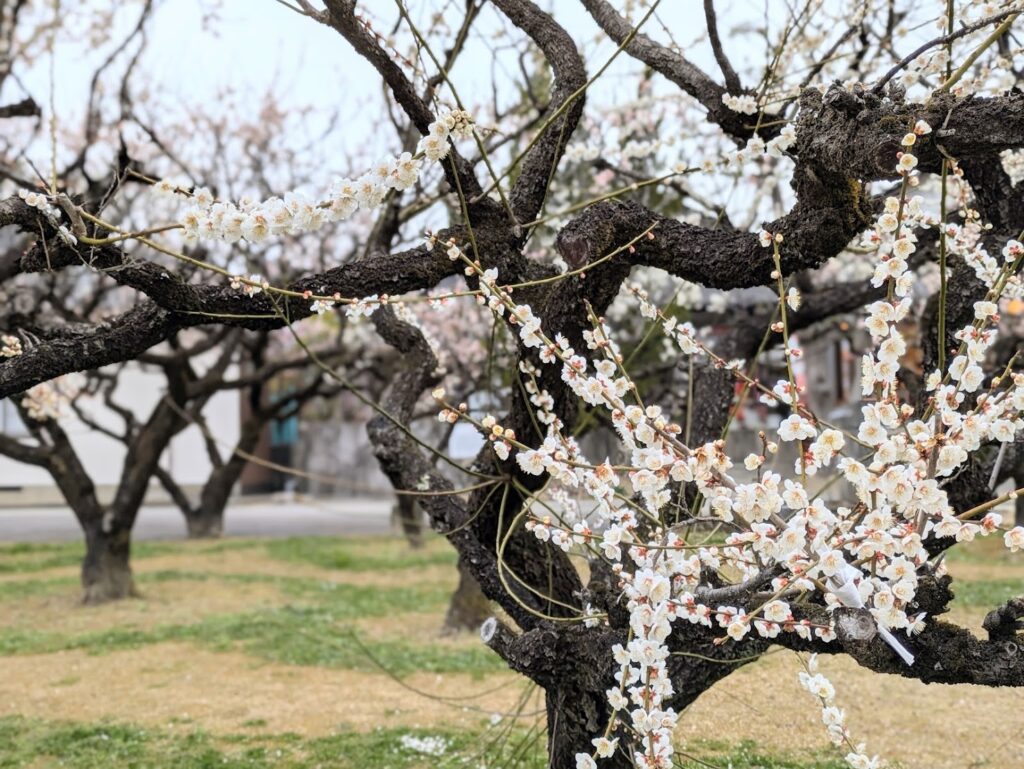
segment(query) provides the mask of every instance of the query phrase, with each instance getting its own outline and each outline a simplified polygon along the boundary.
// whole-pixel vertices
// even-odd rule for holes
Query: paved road
[[[294,500],[265,497],[256,500],[240,499],[229,505],[225,517],[225,534],[229,536],[280,537],[307,535],[368,534],[384,534],[391,531],[390,514],[392,503],[391,499],[360,499],[319,500],[304,498]],[[0,508],[0,541],[62,541],[79,539],[82,535],[74,516],[66,507],[27,507],[7,509]],[[177,507],[147,504],[141,511],[133,529],[133,540],[182,539],[185,535],[184,519]]]

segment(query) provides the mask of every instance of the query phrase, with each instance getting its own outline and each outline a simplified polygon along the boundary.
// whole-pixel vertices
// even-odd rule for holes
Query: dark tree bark
[[[224,506],[222,505],[218,508],[205,508],[201,506],[192,513],[186,516],[187,538],[192,539],[214,539],[222,537],[224,525]]]
[[[102,518],[98,521],[92,520],[83,523],[86,547],[86,553],[82,566],[81,578],[83,589],[83,601],[87,604],[96,604],[136,596],[136,592],[130,565],[131,529],[116,526],[110,530],[104,530],[104,522]]]
[[[548,763],[550,767],[574,767],[576,753],[592,753],[594,749],[592,742],[595,736],[602,734],[612,714],[605,690],[593,691],[567,685],[547,687],[545,700],[548,728]],[[613,756],[600,762],[600,766],[609,769],[630,769],[634,766],[631,754],[621,747]]]
[[[465,499],[428,458],[408,430],[418,398],[439,380],[437,361],[422,333],[384,306],[372,318],[382,338],[401,353],[404,370],[395,378],[368,430],[377,458],[396,489],[434,491],[419,498],[433,525],[460,553],[460,565],[518,626],[515,631],[489,619],[482,637],[512,668],[533,679],[547,694],[550,766],[570,767],[608,720],[605,692],[615,683],[609,648],[627,637],[629,619],[615,575],[596,566],[585,589],[567,554],[519,528],[523,507],[547,479],[526,474],[485,446],[471,472],[487,480]],[[544,210],[553,175],[581,115],[588,73],[570,35],[531,0],[497,0],[492,4],[541,51],[552,73],[550,120],[526,147],[502,201],[483,193],[471,162],[454,152],[443,165],[447,183],[461,192],[459,224],[441,231],[428,245],[393,253],[383,236],[378,254],[289,282],[290,297],[247,296],[222,286],[168,280],[165,266],[128,256],[115,243],[90,250],[89,264],[149,298],[119,318],[46,336],[16,359],[0,363],[0,395],[10,395],[59,374],[133,357],[183,328],[216,322],[266,331],[311,315],[306,291],[353,298],[428,290],[461,270],[445,253],[449,238],[507,285],[529,282],[547,269],[526,250],[535,216]],[[778,270],[785,276],[819,267],[840,253],[876,218],[881,200],[870,197],[871,183],[894,180],[903,136],[918,119],[935,129],[914,144],[920,174],[935,174],[955,157],[977,190],[977,206],[999,237],[1020,231],[1021,196],[1000,170],[998,152],[1024,147],[1024,97],[1016,90],[998,97],[960,98],[941,89],[925,102],[907,102],[900,90],[837,85],[822,91],[810,86],[801,92],[798,115],[782,113],[797,133],[788,151],[796,201],[790,212],[763,227],[782,238]],[[554,245],[575,266],[587,266],[586,274],[524,288],[517,296],[537,310],[548,336],[560,334],[578,351],[586,350],[581,333],[591,325],[588,313],[603,314],[634,267],[646,265],[717,290],[773,284],[775,266],[755,233],[683,223],[628,200],[605,200],[580,210],[561,230]],[[928,614],[926,629],[907,641],[918,661],[907,667],[875,633],[867,616],[845,608],[831,614],[818,596],[794,605],[795,618],[823,626],[836,616],[839,636],[830,644],[784,632],[774,643],[798,650],[849,655],[864,668],[939,683],[1024,686],[1024,658],[1018,646],[1024,600],[1012,600],[985,617],[986,640],[940,619],[951,597],[948,580],[923,572],[913,609]],[[703,4],[713,51],[727,83],[719,84],[673,49],[641,34],[605,0],[582,0],[593,19],[624,52],[662,75],[697,101],[725,135],[741,141],[757,130],[721,98],[742,87],[718,39],[713,2]],[[764,641],[721,643],[722,633],[676,622],[669,640],[669,675],[677,693],[669,704],[678,711],[767,645]],[[327,0],[325,12],[299,2],[306,14],[336,30],[375,68],[411,125],[423,133],[434,116],[427,100],[357,12],[355,0]],[[0,202],[0,226],[16,226],[42,239],[22,257],[3,264],[3,274],[32,273],[80,266],[84,255],[58,239],[51,224],[14,198]],[[716,438],[731,402],[731,380],[723,371],[709,367],[695,371],[696,402],[684,404],[696,440]],[[847,285],[809,293],[791,328],[850,310],[879,296],[871,287]],[[992,459],[981,457],[943,485],[953,508],[964,512],[991,498]],[[762,602],[774,574],[758,574],[740,585],[725,585],[712,575],[698,591],[701,603],[750,605]],[[519,389],[515,387],[499,422],[527,446],[537,446],[544,437]],[[540,383],[554,401],[553,412],[569,428],[576,424],[579,404],[554,367],[541,366]],[[720,343],[740,358],[755,353],[766,318],[736,322],[736,336]],[[970,307],[969,275],[953,262],[949,267],[961,294],[949,296],[947,334]],[[588,627],[577,621],[584,599],[607,615],[607,625]],[[951,343],[929,326],[928,361]],[[624,737],[622,752],[603,766],[628,767],[631,747]],[[519,346],[515,361],[537,363],[536,351]],[[773,121],[759,133],[767,139],[784,121]],[[952,543],[930,539],[927,547],[942,551]],[[102,520],[102,510],[79,517]]]

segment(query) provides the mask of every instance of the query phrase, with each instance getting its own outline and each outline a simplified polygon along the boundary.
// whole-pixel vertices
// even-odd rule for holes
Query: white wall
[[[86,426],[68,407],[61,421],[89,475],[102,493],[118,483],[126,458],[126,449],[122,443]],[[0,456],[0,490],[0,505],[31,501],[54,502],[58,493],[49,474],[43,469]],[[160,462],[180,484],[187,486],[203,484],[211,468],[202,433],[197,426],[191,425],[174,438]],[[166,380],[158,369],[129,363],[120,376],[114,398],[119,404],[132,409],[140,423],[145,421],[166,389]],[[220,448],[223,456],[228,456],[239,435],[239,391],[225,391],[212,396],[204,411],[208,426],[223,444]],[[120,431],[123,425],[120,417],[107,408],[100,397],[79,395],[77,404],[97,422]],[[12,404],[4,404],[4,419],[0,425],[8,435],[24,434],[24,427],[14,419]],[[25,494],[14,493],[13,489],[21,489]]]

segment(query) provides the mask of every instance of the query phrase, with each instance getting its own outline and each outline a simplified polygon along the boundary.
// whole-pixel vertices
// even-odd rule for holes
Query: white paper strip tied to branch
[[[864,609],[865,605],[859,590],[857,582],[863,577],[861,571],[844,560],[842,566],[835,575],[827,578],[827,586],[842,606],[855,609]],[[875,623],[878,633],[885,641],[901,658],[908,666],[913,665],[915,658],[888,629],[882,626],[876,619]]]

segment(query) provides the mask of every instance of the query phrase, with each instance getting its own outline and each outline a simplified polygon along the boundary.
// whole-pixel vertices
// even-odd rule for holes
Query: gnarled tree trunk
[[[593,738],[602,734],[608,723],[611,713],[605,691],[587,691],[568,685],[563,688],[547,688],[546,695],[549,767],[566,767],[570,769],[576,766],[575,757],[577,753],[594,754]],[[623,749],[620,742],[620,747],[613,756],[601,760],[599,766],[603,769],[631,769],[634,765],[627,748]]]
[[[130,530],[116,525],[105,531],[105,524],[109,517],[109,513],[101,519],[82,522],[85,532],[86,554],[82,564],[81,577],[84,604],[94,604],[117,600],[136,595],[129,559],[130,555]]]
[[[79,522],[85,537],[86,553],[80,570],[84,604],[93,604],[122,599],[136,594],[129,562],[131,531],[138,505],[133,508],[120,507],[116,502],[108,508],[101,504],[97,496],[95,486],[64,430],[55,420],[42,422],[31,419],[22,407],[22,418],[33,434],[46,448],[40,463],[47,468]]]

